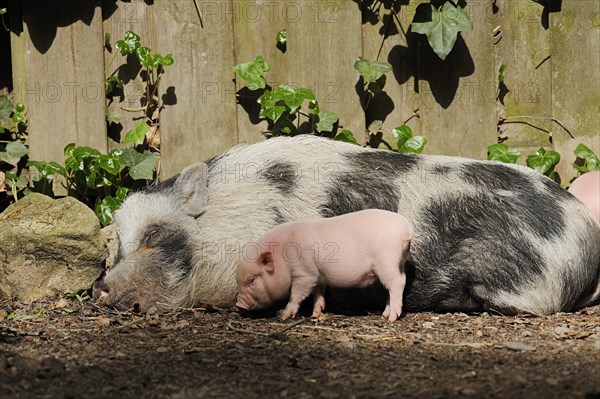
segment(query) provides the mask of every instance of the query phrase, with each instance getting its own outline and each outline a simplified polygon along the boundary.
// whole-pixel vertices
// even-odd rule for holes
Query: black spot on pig
[[[520,220],[527,224],[538,235],[546,239],[552,239],[560,237],[563,234],[565,226],[564,219],[564,212],[560,205],[560,197],[562,197],[563,192],[545,193],[541,193],[532,187],[528,187],[530,188],[517,193],[517,197],[518,201],[516,205],[518,214],[520,215]],[[557,186],[558,190],[565,190]]]
[[[328,201],[320,206],[320,212],[323,217],[330,217],[366,209],[380,209],[397,212],[401,194],[393,181],[393,177],[411,172],[418,164],[421,158],[413,154],[401,154],[388,151],[371,151],[367,152],[345,154],[346,161],[352,168],[347,172],[332,172],[328,177],[328,186],[326,190]]]
[[[374,151],[354,153],[344,155],[348,163],[357,169],[362,172],[371,172],[383,175],[389,178],[399,174],[406,174],[411,172],[420,162],[420,157],[414,154],[398,153],[390,151],[381,151]]]
[[[277,226],[278,225],[287,222],[287,220],[283,215],[281,211],[278,207],[272,207],[271,210],[274,216],[274,220]]]
[[[544,270],[544,262],[540,254],[531,242],[520,237],[519,227],[510,224],[510,215],[499,212],[496,199],[484,193],[474,195],[459,195],[452,198],[446,197],[435,199],[423,209],[420,216],[423,223],[422,232],[411,247],[411,256],[417,260],[414,280],[407,288],[407,302],[413,308],[419,309],[432,308],[438,311],[449,311],[463,309],[476,312],[482,303],[491,303],[491,298],[476,297],[471,288],[480,285],[515,293],[541,275]],[[490,267],[481,268],[484,263]],[[508,264],[512,267],[500,267]],[[498,223],[503,220],[507,223]]]
[[[224,156],[220,155],[209,159],[206,161],[205,162],[206,165],[208,170],[210,171],[213,166],[214,165]]]
[[[164,181],[157,184],[146,187],[143,191],[144,194],[149,194],[166,192],[171,191],[176,181],[179,176],[179,174],[176,175],[171,177]]]
[[[142,243],[157,252],[157,257],[160,258],[160,263],[173,267],[178,269],[186,275],[188,275],[192,266],[192,257],[194,249],[191,245],[188,235],[183,231],[173,226],[167,226],[149,225],[146,229],[143,236]]]
[[[574,199],[574,196],[554,181],[549,178],[544,178],[542,182],[546,188],[550,196],[552,196],[562,200],[571,201]]]
[[[541,182],[548,188],[548,193],[543,193],[533,186],[531,180],[524,174],[508,166],[494,163],[471,163],[462,166],[462,177],[468,182],[477,187],[482,188],[490,194],[495,196],[506,205],[512,206],[513,214],[519,216],[520,221],[530,227],[533,233],[547,239],[552,239],[561,235],[564,230],[564,220],[563,212],[559,205],[559,199],[565,198],[563,189],[549,179],[539,176]],[[532,170],[527,169],[527,173],[538,173]],[[505,194],[510,191],[509,197]]]
[[[326,189],[328,201],[320,207],[320,212],[323,217],[332,217],[347,213],[359,211],[365,209],[380,209],[397,212],[400,198],[394,186],[389,179],[372,172],[363,171],[358,174],[344,175],[337,177],[332,177],[331,185]]]
[[[467,182],[475,186],[490,190],[498,190],[521,191],[531,188],[531,181],[517,171],[507,166],[489,162],[491,163],[468,163],[462,166],[461,171],[462,178]]]
[[[282,162],[276,162],[269,165],[261,171],[262,177],[270,184],[276,187],[284,194],[291,194],[297,185],[297,167],[290,163]]]

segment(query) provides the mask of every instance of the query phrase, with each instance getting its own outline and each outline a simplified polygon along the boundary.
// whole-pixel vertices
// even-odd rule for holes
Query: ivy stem
[[[113,54],[111,59],[109,63],[105,68],[105,76],[108,72],[108,71],[112,65],[116,57],[117,53],[116,50]],[[113,76],[119,69],[122,66],[119,66],[113,73],[108,76]]]

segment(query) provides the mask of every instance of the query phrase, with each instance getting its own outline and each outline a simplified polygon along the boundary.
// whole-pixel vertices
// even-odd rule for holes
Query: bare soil
[[[60,299],[27,305],[16,302],[0,302],[0,398],[171,398],[435,398],[600,398],[600,306],[588,308],[573,314],[561,314],[545,317],[417,313],[409,313],[396,323],[389,323],[376,314],[351,316],[328,313],[324,319],[315,320],[305,317],[282,322],[273,314],[255,318],[244,317],[237,312],[211,309],[181,309],[159,314],[152,311],[145,315],[117,312],[99,307],[87,300]]]

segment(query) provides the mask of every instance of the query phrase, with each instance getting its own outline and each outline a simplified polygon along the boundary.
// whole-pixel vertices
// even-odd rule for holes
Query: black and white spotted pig
[[[192,306],[204,303],[225,307],[234,305],[237,292],[235,273],[236,263],[245,252],[244,243],[254,242],[267,231],[282,222],[333,216],[369,208],[377,208],[402,213],[414,224],[414,237],[406,270],[408,277],[404,300],[406,311],[422,310],[475,312],[490,308],[504,313],[527,312],[540,315],[572,310],[600,302],[600,228],[581,203],[551,180],[526,167],[443,156],[420,156],[370,149],[311,136],[300,136],[292,138],[275,138],[252,145],[235,147],[216,159],[188,167],[178,176],[154,188],[131,195],[114,215],[120,246],[115,265],[94,288],[94,296],[102,303],[124,309],[136,306],[143,310],[157,303],[161,306]]]

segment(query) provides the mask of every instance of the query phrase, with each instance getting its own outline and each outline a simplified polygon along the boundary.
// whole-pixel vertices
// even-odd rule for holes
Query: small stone
[[[100,231],[100,224],[93,210],[70,196],[56,200],[41,194],[32,193],[8,207],[0,216],[0,295],[8,298],[13,297],[23,301],[34,301],[57,293],[76,292],[90,288],[103,271],[103,263],[106,257],[106,239]]]
[[[545,381],[548,385],[555,386],[557,386],[559,382],[558,379],[552,378],[546,378]]]
[[[518,384],[522,386],[527,384],[528,380],[525,377],[521,376],[515,376],[514,379],[514,381]]]
[[[535,347],[519,342],[514,341],[516,342],[511,342],[505,346],[507,347],[507,348],[514,351],[535,351],[536,349]]]

